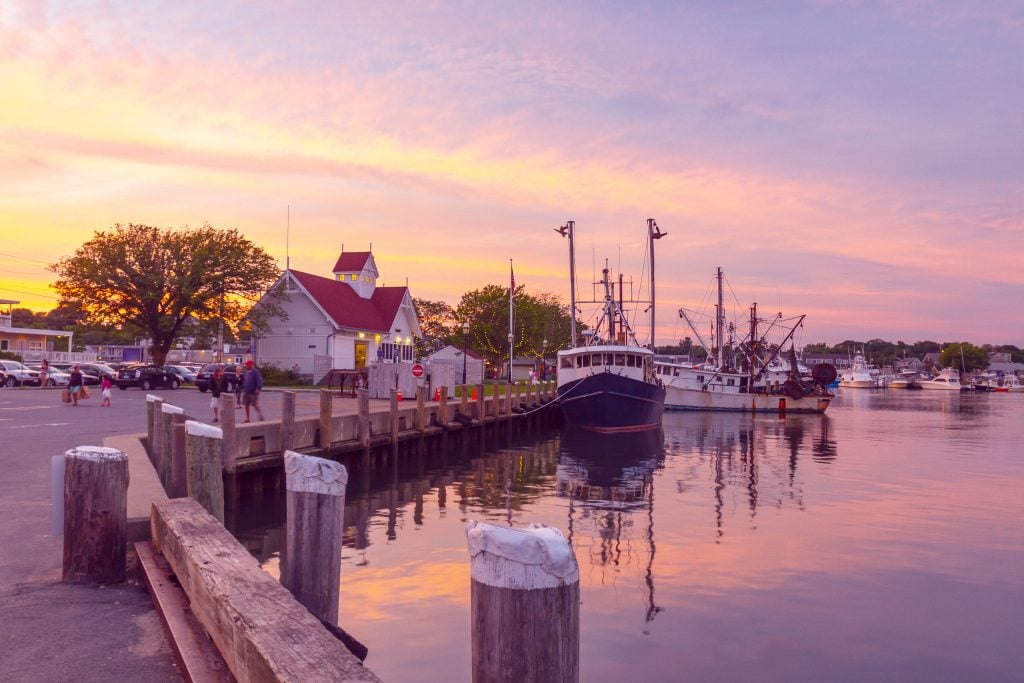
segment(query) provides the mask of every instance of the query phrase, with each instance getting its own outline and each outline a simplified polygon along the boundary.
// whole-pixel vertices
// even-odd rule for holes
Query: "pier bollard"
[[[161,417],[160,456],[158,472],[161,483],[167,491],[170,491],[171,483],[172,442],[173,432],[173,415],[184,414],[183,408],[164,402],[161,407]]]
[[[236,423],[236,400],[233,392],[222,392],[220,399],[220,422],[222,435],[221,444],[221,464],[224,471],[234,472],[238,454],[238,439]]]
[[[345,489],[348,477],[347,471],[341,463],[288,451],[284,455],[286,483],[286,527],[285,550],[282,556],[281,584],[318,619],[338,626],[341,563],[344,522]]]
[[[170,468],[170,479],[168,489],[168,497],[173,498],[183,497],[187,495],[186,470],[186,431],[185,427],[186,419],[182,413],[172,415],[172,428]]]
[[[332,396],[330,390],[321,389],[320,394],[319,435],[319,439],[318,446],[326,452],[330,449],[333,436],[332,431]]]
[[[360,387],[357,391],[358,426],[358,437],[361,445],[365,448],[369,448],[371,439],[371,434],[369,412],[369,401],[368,390]]]
[[[214,517],[223,524],[225,520],[225,512],[222,455],[223,430],[195,421],[189,420],[183,425],[186,432],[186,493],[195,500]]]
[[[510,528],[470,521],[466,527],[471,566],[472,679],[474,683],[541,681],[576,683],[579,679],[579,574],[577,562],[571,546],[558,529],[536,524],[523,528]]]
[[[161,459],[161,452],[163,429],[162,425],[163,415],[162,406],[164,401],[159,397],[153,397],[152,401],[149,400],[149,395],[147,395],[147,406],[152,405],[153,414],[152,433],[148,436],[150,437],[149,446],[150,459],[155,469],[159,472],[159,467]]]
[[[126,569],[128,458],[124,452],[111,448],[91,446],[80,446],[65,452],[63,565],[62,580],[67,583],[82,584],[110,584],[124,581]]]
[[[162,403],[162,399],[159,395],[147,394],[146,397],[147,419],[147,433],[148,443],[151,457],[151,461],[154,465],[157,461],[154,456],[157,452],[155,444],[155,415],[160,412],[160,407]]]
[[[280,448],[281,452],[290,450],[294,447],[295,433],[295,409],[296,393],[292,391],[286,391],[282,393],[282,416],[280,428]]]

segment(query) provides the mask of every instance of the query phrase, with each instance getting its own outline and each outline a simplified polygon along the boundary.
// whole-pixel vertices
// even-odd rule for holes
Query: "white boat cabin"
[[[596,345],[587,347],[580,347],[558,352],[558,368],[557,377],[559,387],[591,375],[603,372],[609,372],[641,381],[650,381],[653,376],[653,351],[639,347],[627,347],[616,345]]]

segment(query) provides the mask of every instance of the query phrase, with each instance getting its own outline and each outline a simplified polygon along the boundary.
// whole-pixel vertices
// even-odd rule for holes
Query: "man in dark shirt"
[[[254,365],[253,361],[250,360],[246,362],[246,370],[242,383],[242,401],[245,412],[245,423],[250,422],[250,408],[254,409],[260,421],[264,420],[263,414],[259,406],[258,398],[263,386],[263,380],[259,371]]]

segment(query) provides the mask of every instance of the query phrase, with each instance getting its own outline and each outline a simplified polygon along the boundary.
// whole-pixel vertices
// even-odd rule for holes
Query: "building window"
[[[40,352],[44,351],[44,343],[41,341],[28,341],[28,350],[32,352]]]
[[[357,281],[357,274],[354,273],[350,275],[350,281],[354,282]]]
[[[1,339],[3,340],[0,340],[0,351],[5,351],[9,350],[9,340],[5,339]]]

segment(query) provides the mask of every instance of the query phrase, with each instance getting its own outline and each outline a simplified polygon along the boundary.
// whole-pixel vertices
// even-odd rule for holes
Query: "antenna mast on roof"
[[[286,239],[286,270],[290,270],[290,204],[287,207]]]

